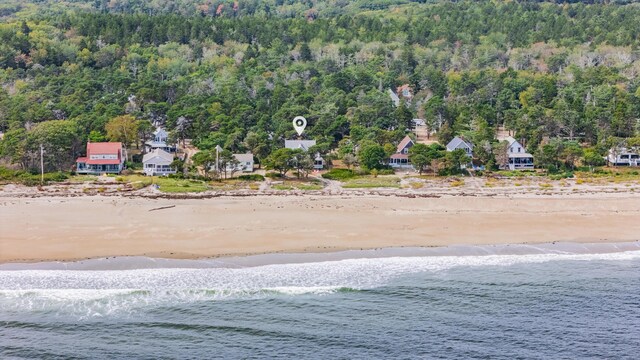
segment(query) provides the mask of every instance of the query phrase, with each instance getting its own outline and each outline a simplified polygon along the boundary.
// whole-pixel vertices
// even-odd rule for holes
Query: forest
[[[85,142],[114,138],[108,122],[130,119],[139,140],[149,136],[153,124],[163,124],[177,142],[189,138],[196,147],[206,150],[220,146],[235,153],[252,152],[259,163],[283,146],[283,139],[295,136],[290,120],[301,114],[309,121],[305,137],[317,140],[316,150],[329,157],[353,156],[357,149],[378,146],[389,154],[400,139],[410,132],[413,118],[421,118],[442,144],[459,134],[486,150],[479,162],[495,165],[495,133],[500,126],[512,131],[542,167],[572,166],[579,161],[596,163],[612,145],[640,146],[640,6],[628,1],[592,1],[546,2],[534,1],[405,1],[287,0],[205,1],[72,0],[67,2],[9,0],[0,5],[0,152],[4,162],[26,169],[38,168],[40,143],[47,149],[46,171],[71,170],[75,158],[84,152]],[[414,94],[412,100],[395,107],[387,91],[408,83]]]

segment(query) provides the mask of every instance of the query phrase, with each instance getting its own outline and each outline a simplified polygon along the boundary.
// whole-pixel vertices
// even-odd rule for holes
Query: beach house
[[[471,158],[473,157],[473,149],[474,145],[470,142],[466,140],[461,137],[455,136],[446,146],[446,150],[450,152],[451,152],[457,149],[461,149],[464,150],[467,155]]]
[[[125,157],[123,155],[123,147],[121,142],[97,142],[95,143],[87,143],[86,152],[86,156],[77,158],[76,163],[76,174],[99,174],[108,173],[119,174],[124,168]]]
[[[512,137],[509,136],[504,139],[508,142],[507,154],[508,158],[508,168],[511,170],[534,170],[534,156],[526,152],[524,146],[519,142]]]
[[[306,152],[308,152],[310,148],[316,145],[316,140],[285,140],[285,148],[292,149],[300,149]],[[314,170],[322,170],[324,167],[324,160],[321,156],[319,152],[316,152],[313,158],[314,165],[313,166]]]
[[[634,149],[630,149],[623,147],[615,147],[610,149],[607,156],[607,162],[614,166],[640,166],[640,151]]]
[[[165,130],[161,128],[157,128],[153,134],[153,138],[145,143],[145,148],[147,152],[151,152],[156,149],[160,149],[166,152],[172,153],[176,151],[176,146],[168,144],[168,134]]]
[[[474,144],[467,140],[461,137],[455,136],[446,146],[446,150],[450,152],[455,150],[460,149],[464,150],[466,154],[469,158],[469,163],[461,165],[461,168],[465,169],[470,168],[474,170],[485,170],[485,166],[481,164],[476,160],[473,159],[473,152]]]
[[[254,166],[254,158],[252,153],[248,153],[244,154],[233,154],[233,156],[237,162],[234,169],[229,168],[226,170],[230,171],[233,170],[243,172],[253,172]]]
[[[412,167],[408,157],[408,153],[410,148],[414,145],[414,141],[408,136],[405,136],[397,146],[396,153],[391,155],[389,161],[388,165],[394,168],[408,168]]]
[[[152,176],[162,176],[176,173],[176,169],[170,165],[173,162],[174,158],[173,154],[159,148],[156,148],[151,152],[144,155],[143,160],[143,171],[145,175]]]

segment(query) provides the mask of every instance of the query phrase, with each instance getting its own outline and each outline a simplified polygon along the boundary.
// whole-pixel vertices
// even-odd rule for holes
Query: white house
[[[640,166],[640,153],[639,151],[622,147],[610,149],[607,158],[607,162],[615,166]]]
[[[143,158],[143,168],[144,174],[150,176],[176,174],[176,169],[170,166],[174,158],[173,154],[167,152],[163,150],[158,148],[149,153],[145,154]]]
[[[168,134],[165,130],[161,128],[157,128],[153,134],[153,139],[145,143],[146,151],[150,152],[156,149],[160,149],[169,152],[176,152],[176,146],[167,144],[168,140]]]
[[[473,156],[473,144],[466,140],[460,137],[456,136],[446,145],[446,150],[450,152],[451,152],[457,149],[461,149],[465,151],[468,156],[472,158]]]
[[[252,153],[247,153],[245,154],[233,154],[234,157],[238,162],[234,170],[236,171],[247,172],[253,172],[254,164],[254,158]],[[233,169],[229,169],[227,170],[231,170]]]
[[[396,153],[391,155],[389,161],[389,166],[396,168],[411,168],[412,166],[409,160],[408,155],[409,150],[414,144],[413,140],[409,136],[405,136],[397,146]]]
[[[511,170],[534,170],[534,160],[533,155],[527,153],[521,143],[520,143],[512,137],[509,136],[504,139],[508,142],[507,155],[508,153],[508,168]]]
[[[294,149],[300,149],[306,152],[310,150],[308,149],[316,145],[316,140],[285,140],[285,148],[296,150]],[[313,166],[315,170],[320,170],[324,168],[324,160],[317,151],[313,158],[314,162],[314,166]]]

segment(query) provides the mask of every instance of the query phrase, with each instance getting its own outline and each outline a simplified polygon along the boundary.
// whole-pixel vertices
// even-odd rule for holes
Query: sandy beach
[[[226,197],[203,199],[152,199],[139,197],[101,196],[64,197],[46,196],[33,198],[4,196],[0,198],[0,262],[24,262],[80,259],[116,256],[143,256],[187,259],[209,257],[281,252],[318,252],[389,247],[421,247],[457,245],[544,243],[558,241],[599,243],[640,240],[640,196],[594,194],[590,196],[470,197],[413,198],[389,196],[326,195]]]

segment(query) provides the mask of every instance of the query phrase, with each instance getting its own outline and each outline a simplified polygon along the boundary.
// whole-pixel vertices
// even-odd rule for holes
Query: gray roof
[[[143,163],[147,162],[151,160],[156,157],[169,162],[172,162],[174,158],[173,154],[171,154],[163,150],[158,148],[159,149],[154,149],[153,151],[148,153],[144,155],[143,159]]]
[[[463,146],[468,148],[473,149],[473,144],[457,136],[456,136],[446,145],[447,151],[452,151],[456,149],[461,148],[461,145],[465,145]]]
[[[292,149],[301,149],[307,152],[309,148],[316,145],[316,141],[314,140],[285,140],[285,148]]]
[[[233,155],[237,161],[242,162],[253,162],[253,154],[251,153],[248,153],[244,154],[233,154]]]
[[[517,140],[510,136],[507,136],[504,140],[508,142],[509,145],[512,145],[513,143],[517,141]]]

